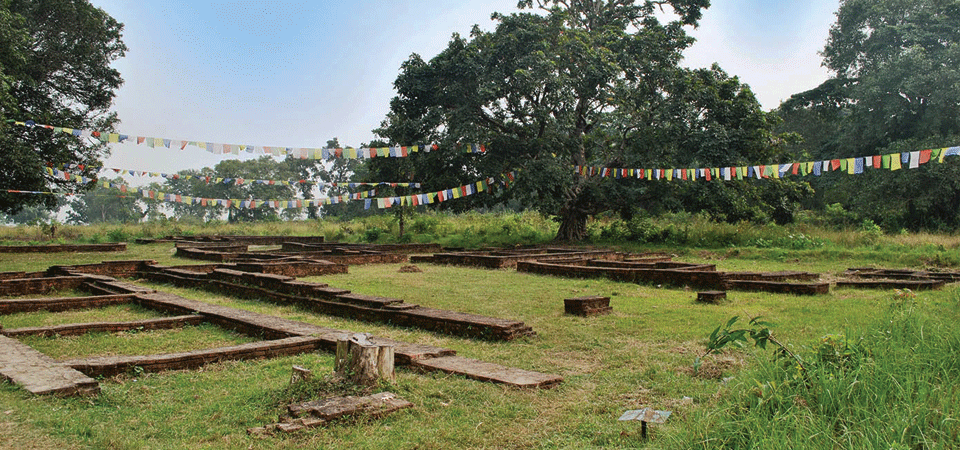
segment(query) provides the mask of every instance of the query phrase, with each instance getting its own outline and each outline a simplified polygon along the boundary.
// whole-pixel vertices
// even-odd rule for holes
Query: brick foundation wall
[[[69,245],[64,244],[50,245],[10,246],[0,246],[0,253],[54,253],[109,252],[125,252],[127,248],[127,243],[107,243],[105,244],[91,244]]]

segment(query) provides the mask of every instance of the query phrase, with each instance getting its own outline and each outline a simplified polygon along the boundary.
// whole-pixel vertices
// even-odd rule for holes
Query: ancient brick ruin
[[[188,285],[217,286],[217,290],[309,306],[314,310],[385,320],[447,333],[506,340],[533,334],[531,329],[519,322],[407,305],[400,300],[354,294],[321,284],[302,282],[290,276],[258,272],[247,272],[217,265],[202,265],[196,269],[159,267],[154,261],[115,261],[81,266],[55,266],[38,273],[13,272],[0,273],[0,296],[40,295],[65,289],[85,291],[93,295],[78,297],[0,299],[0,315],[44,310],[53,312],[129,303],[168,314],[166,318],[112,323],[108,322],[11,329],[0,328],[0,374],[36,394],[85,395],[98,393],[99,385],[93,377],[117,375],[137,368],[146,372],[194,368],[217,361],[272,357],[322,350],[334,352],[337,341],[353,333],[191,300],[115,279],[137,276]],[[65,335],[99,331],[120,331],[132,329],[159,329],[199,324],[208,323],[261,339],[255,342],[226,347],[156,355],[93,357],[56,361],[17,341],[14,337],[29,335]],[[522,370],[456,356],[453,350],[371,337],[372,342],[394,346],[397,365],[424,371],[440,371],[459,374],[475,379],[528,388],[550,388],[563,381],[559,376]],[[302,270],[301,261],[290,261],[291,271]],[[325,270],[338,265],[315,265]],[[283,272],[282,264],[269,266]]]
[[[81,253],[104,252],[123,252],[127,250],[127,243],[106,243],[104,244],[64,244],[42,245],[14,246],[0,246],[0,253]]]

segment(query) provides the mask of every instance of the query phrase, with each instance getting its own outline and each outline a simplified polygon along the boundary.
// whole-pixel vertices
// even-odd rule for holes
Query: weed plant
[[[960,326],[957,301],[929,308],[920,308],[913,293],[898,290],[883,310],[882,316],[856,337],[840,334],[827,335],[805,352],[807,376],[800,376],[795,364],[789,359],[760,357],[760,363],[723,389],[723,399],[715,409],[700,412],[688,422],[692,427],[672,436],[674,448],[698,448],[831,449],[840,448],[879,449],[956,448],[960,431],[960,390],[954,382],[960,374]]]

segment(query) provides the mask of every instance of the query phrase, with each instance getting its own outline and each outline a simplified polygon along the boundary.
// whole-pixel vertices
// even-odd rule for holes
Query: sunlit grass
[[[258,439],[247,435],[245,429],[277,421],[293,365],[303,365],[320,377],[333,371],[333,356],[326,353],[208,365],[199,370],[123,376],[102,380],[102,395],[91,399],[35,398],[7,382],[0,383],[0,402],[10,421],[26,427],[23,434],[86,448],[423,448],[718,448],[723,440],[712,432],[731,423],[730,412],[749,397],[755,378],[773,370],[771,349],[731,349],[713,359],[711,377],[693,377],[691,366],[710,332],[733,316],[761,316],[776,324],[773,335],[799,353],[817,345],[823,335],[872,336],[878,320],[888,319],[890,290],[833,289],[830,294],[813,297],[730,291],[726,302],[718,305],[695,304],[695,289],[532,275],[509,270],[491,270],[421,264],[422,273],[399,273],[400,264],[351,266],[349,274],[307,278],[360,293],[398,298],[407,303],[523,321],[537,332],[537,336],[506,343],[467,339],[417,329],[325,316],[303,308],[153,283],[138,283],[185,297],[328,327],[452,349],[462,356],[564,376],[564,383],[552,390],[519,390],[443,374],[419,374],[400,367],[396,384],[383,387],[414,403],[414,408],[380,419],[349,420],[306,432]],[[796,233],[812,234],[827,243],[815,248],[616,242],[618,247],[630,251],[667,251],[681,261],[714,263],[722,271],[805,270],[833,279],[850,266],[906,267],[949,266],[958,253],[955,237],[871,235],[869,243],[860,231],[834,232],[804,228],[786,229],[744,225],[739,231],[749,238],[773,239]],[[248,338],[205,326],[159,333],[99,334],[83,345],[62,339],[38,340],[37,346],[62,358],[111,352],[143,354],[243,343]],[[414,242],[426,236],[444,237],[447,242],[482,242],[479,232],[499,243],[529,235],[550,236],[553,224],[533,216],[464,216],[424,215],[406,224]],[[126,234],[324,234],[329,240],[368,241],[367,228],[380,226],[379,243],[395,239],[396,224],[392,217],[383,216],[350,223],[326,222],[234,227],[223,224],[197,228],[126,230]],[[40,270],[63,261],[97,262],[101,259],[156,259],[165,265],[198,263],[173,257],[173,244],[131,245],[124,254],[56,255],[2,255],[0,270]],[[782,441],[803,449],[808,441],[790,440],[825,432],[818,416],[788,414],[744,419],[747,424],[730,432],[757,436],[758,448],[772,448]],[[942,386],[922,404],[903,404],[919,421],[946,428],[956,416],[957,391]],[[918,293],[916,310],[948,323],[958,321],[956,288]],[[611,315],[587,318],[564,315],[562,299],[587,295],[611,296]],[[651,441],[641,441],[638,423],[617,422],[622,411],[645,407],[674,411],[668,423],[651,428]],[[15,316],[20,325],[98,320],[97,311]],[[925,339],[957,340],[950,328],[925,321]],[[848,415],[893,407],[857,399]],[[858,448],[859,441],[829,437],[820,448]],[[882,369],[897,377],[926,366],[888,364]],[[696,232],[725,239],[738,229],[724,225]],[[113,307],[98,314],[136,317],[145,312]],[[957,436],[938,441],[943,449],[960,445]],[[868,425],[887,415],[857,415]],[[902,416],[889,418],[899,428],[909,427]],[[920,345],[915,338],[900,345],[908,350]],[[108,227],[81,232],[110,233]],[[946,344],[932,347],[935,351],[952,348]],[[11,329],[6,316],[0,322]]]
[[[123,322],[164,317],[165,315],[156,311],[144,308],[132,303],[131,304],[115,305],[99,308],[75,310],[60,312],[54,312],[42,311],[26,313],[19,313],[0,316],[0,324],[9,329],[15,328],[53,326],[67,324],[101,322]]]
[[[198,326],[188,326],[172,329],[140,331],[136,330],[114,333],[95,332],[76,336],[57,336],[51,337],[29,336],[19,337],[20,341],[45,354],[56,359],[67,359],[91,356],[146,355],[165,353],[173,353],[228,346],[257,341],[258,339],[228,331],[211,324],[203,324]]]

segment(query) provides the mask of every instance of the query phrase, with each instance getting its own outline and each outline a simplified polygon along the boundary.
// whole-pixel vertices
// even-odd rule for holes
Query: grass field
[[[453,349],[462,356],[564,376],[564,383],[552,390],[519,390],[442,374],[419,374],[400,369],[395,385],[381,386],[412,402],[416,407],[378,420],[348,420],[306,432],[262,438],[248,436],[245,429],[277,421],[286,402],[304,393],[288,389],[291,365],[302,365],[320,374],[332,372],[333,356],[322,353],[255,361],[214,364],[198,370],[150,374],[132,373],[101,381],[102,394],[95,398],[34,397],[6,381],[0,385],[0,448],[270,448],[421,448],[954,448],[960,446],[960,391],[953,384],[958,367],[960,309],[956,285],[911,297],[905,306],[888,290],[833,289],[829,295],[809,297],[730,291],[727,303],[706,306],[694,302],[696,291],[608,281],[554,278],[500,270],[421,265],[422,273],[398,273],[399,264],[350,267],[350,274],[308,279],[361,293],[394,297],[414,304],[519,320],[533,327],[538,336],[505,343],[456,338],[423,331],[321,316],[302,309],[153,284],[143,283],[181,296],[316,324]],[[852,266],[919,267],[925,254],[942,253],[942,260],[958,258],[950,236],[903,243],[901,253],[879,244],[858,247],[830,245],[815,249],[673,247],[679,261],[716,263],[719,270],[803,270],[821,272],[827,280]],[[75,338],[44,338],[29,342],[56,358],[77,353],[117,352],[132,353],[226,345],[244,338],[205,326],[173,331],[90,335],[80,345]],[[770,348],[731,348],[707,358],[698,374],[691,367],[711,331],[733,316],[761,316],[775,324],[774,335],[817,368],[801,383],[790,368],[784,369]],[[41,270],[49,266],[115,259],[156,259],[162,264],[190,264],[174,257],[172,244],[132,245],[122,254],[0,255],[0,271]],[[151,312],[114,308],[94,311],[0,317],[4,328],[99,320],[130,320],[151,316]],[[613,314],[585,319],[563,315],[563,298],[587,295],[610,295]],[[647,407],[674,411],[667,424],[652,427],[649,441],[640,440],[640,423],[616,421],[623,411]],[[856,363],[831,372],[821,363],[825,335],[844,335],[843,345],[830,347]],[[908,372],[931,374],[903,381]],[[627,244],[633,250],[665,247]],[[903,411],[896,417],[887,416],[886,410]]]

